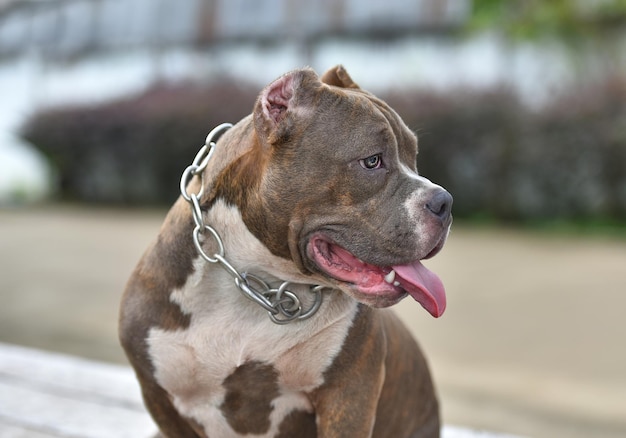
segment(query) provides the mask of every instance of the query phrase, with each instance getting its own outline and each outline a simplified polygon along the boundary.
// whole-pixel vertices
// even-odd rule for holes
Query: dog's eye
[[[376,169],[382,167],[382,161],[381,154],[375,154],[359,161],[362,167],[369,170]]]

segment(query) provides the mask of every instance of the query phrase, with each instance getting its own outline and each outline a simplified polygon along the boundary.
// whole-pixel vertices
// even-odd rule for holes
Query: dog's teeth
[[[400,284],[398,281],[394,281],[393,285],[397,287],[401,285]]]
[[[395,276],[396,274],[394,270],[392,269],[384,278],[385,282],[386,282],[390,284],[394,284]]]

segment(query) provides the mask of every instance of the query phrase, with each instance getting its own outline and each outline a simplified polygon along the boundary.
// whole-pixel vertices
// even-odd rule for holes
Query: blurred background
[[[428,264],[441,276],[448,291],[449,308],[441,320],[433,320],[414,303],[404,302],[396,308],[425,348],[437,380],[446,423],[539,437],[626,437],[626,259],[626,0],[319,0],[0,0],[0,340],[114,362],[126,361],[116,341],[117,307],[125,282],[145,247],[155,237],[168,206],[176,199],[180,173],[192,159],[210,129],[222,122],[235,122],[250,112],[261,87],[288,70],[309,65],[320,74],[335,64],[343,64],[356,82],[386,100],[420,136],[419,173],[446,187],[454,196],[455,225],[447,247]]]

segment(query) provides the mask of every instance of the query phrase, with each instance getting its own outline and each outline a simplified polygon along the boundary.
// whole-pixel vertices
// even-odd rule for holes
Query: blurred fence
[[[531,110],[524,106],[512,92],[498,88],[484,91],[452,90],[442,95],[414,90],[390,91],[382,95],[420,136],[418,167],[423,175],[445,186],[455,197],[454,211],[457,217],[486,216],[509,220],[566,218],[608,218],[626,221],[626,81],[618,79],[585,89],[574,89],[541,110]],[[159,86],[138,97],[98,106],[50,109],[37,113],[22,127],[23,136],[49,157],[59,171],[63,198],[92,202],[127,203],[171,203],[177,195],[179,175],[212,127],[226,121],[235,122],[251,111],[258,89],[225,79],[210,86]]]

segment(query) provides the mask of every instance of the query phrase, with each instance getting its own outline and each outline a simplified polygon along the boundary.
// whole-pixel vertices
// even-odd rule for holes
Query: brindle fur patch
[[[276,438],[317,438],[316,418],[314,413],[310,413],[303,411],[296,410],[291,412],[288,416],[286,416],[280,426],[279,433]]]
[[[193,260],[196,255],[190,232],[193,220],[183,200],[179,200],[172,208],[157,240],[148,250],[136,268],[128,283],[122,301],[119,326],[120,341],[140,381],[146,406],[163,432],[179,438],[194,437],[198,436],[187,420],[180,417],[171,402],[166,392],[159,386],[154,377],[155,369],[148,352],[147,338],[150,328],[158,327],[168,330],[187,329],[191,322],[190,316],[182,312],[179,306],[169,300],[172,291],[183,286],[193,270]]]
[[[272,402],[279,394],[278,383],[278,374],[272,365],[266,364],[256,361],[250,361],[238,367],[224,380],[223,385],[227,392],[220,408],[224,416],[233,430],[241,434],[261,434],[267,432],[271,426],[270,415],[273,409]]]

